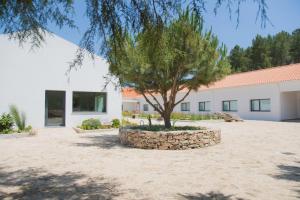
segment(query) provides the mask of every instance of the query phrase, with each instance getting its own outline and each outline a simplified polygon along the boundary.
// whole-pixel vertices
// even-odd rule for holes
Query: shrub
[[[101,127],[101,123],[99,119],[89,118],[91,119],[84,120],[82,123],[81,128],[85,130],[89,130],[102,128]]]
[[[202,127],[188,126],[175,126],[168,128],[164,127],[166,126],[160,125],[154,125],[150,126],[146,125],[143,125],[139,126],[134,126],[130,128],[133,129],[137,129],[149,131],[177,131],[194,130],[203,130],[206,128]]]
[[[118,119],[113,119],[112,122],[112,127],[115,128],[119,128],[120,126],[120,120]]]
[[[24,112],[20,113],[18,109],[15,105],[11,105],[10,108],[10,112],[16,125],[18,128],[18,132],[23,131],[25,130],[26,126],[26,116]]]
[[[137,124],[124,119],[122,119],[122,126],[137,126]]]
[[[32,126],[31,125],[27,126],[24,130],[26,132],[31,132],[32,128]]]
[[[0,133],[8,133],[12,131],[12,126],[13,128],[14,122],[12,116],[9,114],[3,113],[0,118]]]

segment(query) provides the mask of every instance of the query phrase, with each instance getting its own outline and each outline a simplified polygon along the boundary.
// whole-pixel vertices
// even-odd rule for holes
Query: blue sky
[[[260,21],[256,21],[256,15],[258,8],[256,4],[249,0],[241,5],[240,24],[236,29],[236,16],[233,12],[232,19],[230,19],[228,11],[225,4],[220,8],[216,16],[213,12],[213,8],[215,0],[207,0],[207,4],[206,6],[207,10],[204,14],[203,12],[206,30],[212,28],[213,33],[218,36],[219,40],[225,44],[230,50],[234,45],[238,44],[243,47],[246,47],[250,45],[253,38],[258,34],[265,36],[269,34],[273,35],[283,30],[291,33],[295,29],[300,27],[300,0],[267,0],[268,7],[268,15],[273,25],[269,24],[264,28],[261,27]],[[76,23],[80,30],[78,31],[65,28],[60,30],[56,27],[49,26],[49,29],[58,35],[74,43],[78,44],[83,33],[87,26],[87,20],[84,13],[85,11],[85,1],[75,1],[75,10],[76,14],[75,19]]]

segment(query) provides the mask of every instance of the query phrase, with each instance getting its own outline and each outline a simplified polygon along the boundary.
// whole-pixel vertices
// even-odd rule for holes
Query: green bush
[[[12,116],[9,114],[3,113],[0,118],[0,133],[8,133],[12,132],[12,130],[14,123]]]
[[[89,118],[91,119],[84,120],[82,123],[81,128],[85,130],[100,129],[101,127],[101,123],[99,119]]]
[[[30,132],[32,130],[32,126],[31,125],[27,126],[24,130],[26,132]]]
[[[207,129],[203,127],[187,126],[173,126],[169,128],[167,128],[163,125],[154,125],[150,126],[146,125],[142,125],[138,126],[129,127],[132,129],[137,129],[149,131],[177,131],[194,130],[202,130]]]
[[[137,126],[137,124],[124,119],[122,119],[122,126]]]
[[[113,119],[112,122],[112,127],[115,128],[119,128],[120,126],[120,120],[118,119]]]

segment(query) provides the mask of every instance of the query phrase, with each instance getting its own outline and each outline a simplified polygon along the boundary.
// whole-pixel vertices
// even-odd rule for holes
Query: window
[[[188,102],[184,102],[186,103],[181,103],[181,111],[190,111],[190,103]]]
[[[199,102],[199,111],[210,111],[210,101],[206,101],[204,102]]]
[[[271,103],[270,99],[254,99],[250,101],[251,109],[252,112],[269,112],[271,108]]]
[[[154,104],[155,108],[154,106],[154,111],[157,111],[156,107],[157,108],[159,108],[159,104]]]
[[[73,92],[73,112],[106,112],[106,93],[94,92]]]
[[[223,111],[235,111],[233,112],[237,111],[237,100],[229,100],[221,102],[223,103]]]
[[[148,105],[149,104],[144,104],[143,107],[143,111],[148,111],[149,110]]]

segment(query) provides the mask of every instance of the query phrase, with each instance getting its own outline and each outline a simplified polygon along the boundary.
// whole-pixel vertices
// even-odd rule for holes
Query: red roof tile
[[[230,75],[221,80],[216,82],[212,84],[208,87],[202,86],[198,89],[202,90],[209,89],[214,89],[232,87],[245,86],[250,85],[254,85],[274,83],[286,81],[296,80],[300,80],[300,63],[288,65],[285,66],[275,67],[264,69],[247,72],[239,73]]]
[[[296,63],[298,64],[293,64],[289,65],[258,70],[253,71],[234,74],[226,76],[225,78],[214,83],[209,86],[210,87],[202,86],[198,90],[203,90],[216,89],[234,87],[252,85],[267,84],[295,80],[300,80],[300,63]],[[123,97],[128,98],[137,98],[142,96],[135,91],[131,88],[124,88],[122,93]]]

